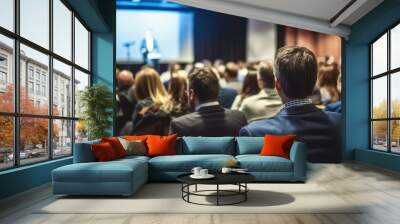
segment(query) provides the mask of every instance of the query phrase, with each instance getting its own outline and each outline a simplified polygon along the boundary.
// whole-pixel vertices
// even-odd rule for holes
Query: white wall
[[[265,60],[273,60],[276,51],[277,45],[277,30],[276,25],[270,23],[257,20],[250,19],[248,20],[247,37],[247,61],[252,62],[250,61]]]

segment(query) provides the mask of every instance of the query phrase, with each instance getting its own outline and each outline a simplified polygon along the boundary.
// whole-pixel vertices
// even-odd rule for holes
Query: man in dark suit
[[[241,129],[240,136],[263,136],[266,134],[278,135],[295,134],[298,140],[305,142],[308,147],[307,157],[309,162],[314,162],[337,163],[341,161],[341,153],[340,144],[341,140],[340,133],[340,125],[341,117],[339,113],[322,111],[312,104],[312,100],[309,98],[312,94],[317,78],[317,64],[315,56],[311,51],[303,47],[292,46],[288,47],[284,47],[278,50],[275,61],[275,70],[276,82],[275,87],[284,104],[282,108],[274,118],[267,119],[256,121]]]
[[[195,107],[195,112],[188,114],[172,120],[170,127],[170,133],[180,136],[237,136],[241,128],[247,124],[245,116],[242,112],[225,109],[217,101],[220,88],[217,76],[210,67],[207,66],[203,68],[196,68],[189,76],[189,99],[192,106]]]
[[[218,101],[223,108],[231,108],[232,105],[237,95],[237,91],[236,90],[231,88],[227,88],[221,87],[219,93],[218,97]]]

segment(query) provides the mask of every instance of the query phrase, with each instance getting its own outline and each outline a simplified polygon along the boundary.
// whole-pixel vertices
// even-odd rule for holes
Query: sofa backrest
[[[262,137],[236,137],[236,155],[251,154],[259,154],[263,146],[264,142],[264,138]]]
[[[200,154],[220,154],[235,155],[235,144],[234,137],[182,137],[179,144],[178,148],[178,154],[187,154],[191,155]]]
[[[230,155],[259,154],[263,146],[263,137],[182,137],[178,138],[176,147],[177,149],[177,154],[186,154],[190,155],[203,154],[223,154]],[[94,141],[89,141],[75,144],[74,155],[74,163],[90,162],[94,162],[95,158],[91,150],[91,144],[95,144],[100,143],[100,140],[92,140]]]
[[[102,141],[98,140],[94,140],[92,141],[88,141],[79,143],[75,143],[74,151],[73,156],[73,162],[76,163],[95,162],[96,160],[91,150],[91,145],[94,144],[98,144]]]

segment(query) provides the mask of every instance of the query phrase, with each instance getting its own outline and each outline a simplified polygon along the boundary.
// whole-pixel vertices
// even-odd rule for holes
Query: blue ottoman
[[[137,191],[141,186],[147,182],[148,178],[148,168],[147,157],[128,157],[123,159],[106,162],[100,162],[78,163],[73,164],[57,168],[52,172],[53,182],[53,193],[56,194],[79,195],[131,195]]]

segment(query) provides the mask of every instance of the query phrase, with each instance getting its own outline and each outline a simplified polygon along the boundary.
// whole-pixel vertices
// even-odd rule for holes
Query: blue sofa
[[[60,167],[52,171],[53,194],[82,195],[132,195],[143,185],[148,182],[175,181],[178,175],[189,172],[194,167],[199,166],[208,169],[212,172],[218,172],[230,160],[236,160],[242,168],[247,168],[249,172],[255,176],[257,182],[304,182],[306,178],[306,144],[295,141],[290,152],[290,159],[272,156],[258,156],[263,144],[263,137],[185,137],[177,139],[177,155],[152,157],[140,156],[129,156],[121,159],[105,162],[96,162],[89,145],[99,142],[95,141],[75,144],[74,163],[66,166]]]

